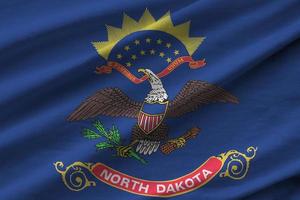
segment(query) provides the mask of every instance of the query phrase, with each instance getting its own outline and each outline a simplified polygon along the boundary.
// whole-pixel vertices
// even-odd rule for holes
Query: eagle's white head
[[[151,104],[156,103],[162,103],[168,100],[168,96],[165,90],[161,81],[157,76],[155,73],[154,73],[149,69],[139,69],[138,72],[141,72],[148,76],[148,80],[151,85],[152,90],[150,91],[145,99],[146,102]]]

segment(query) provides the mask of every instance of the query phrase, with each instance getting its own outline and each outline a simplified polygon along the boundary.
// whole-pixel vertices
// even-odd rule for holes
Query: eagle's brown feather
[[[178,117],[186,113],[194,111],[203,105],[215,102],[232,103],[238,103],[238,99],[223,89],[217,86],[207,83],[203,81],[197,81],[188,81],[174,99],[173,101],[170,101],[166,115],[168,117]]]
[[[142,106],[142,102],[136,102],[132,100],[118,88],[107,88],[100,90],[90,97],[85,100],[68,118],[69,121],[82,120],[95,117],[99,115],[104,115],[114,117],[129,117],[136,118]]]
[[[90,97],[85,100],[68,118],[69,121],[84,120],[95,117],[99,115],[104,115],[114,117],[126,117],[137,118],[139,112],[142,106],[143,102],[136,102],[131,99],[118,88],[106,88],[101,90],[100,90]],[[207,83],[203,81],[188,81],[185,85],[177,95],[174,100],[170,102],[167,110],[166,117],[178,117],[186,113],[194,111],[200,107],[206,104],[215,102],[234,103],[238,103],[238,99],[223,89],[217,86]]]

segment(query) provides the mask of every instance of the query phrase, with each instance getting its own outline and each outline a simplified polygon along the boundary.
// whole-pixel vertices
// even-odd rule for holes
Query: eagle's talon
[[[128,157],[129,155],[129,151],[133,148],[129,145],[127,146],[121,146],[117,147],[117,155],[121,157]]]
[[[186,139],[182,137],[179,137],[179,138],[168,141],[169,142],[175,144],[177,148],[181,148],[185,146],[186,142]]]

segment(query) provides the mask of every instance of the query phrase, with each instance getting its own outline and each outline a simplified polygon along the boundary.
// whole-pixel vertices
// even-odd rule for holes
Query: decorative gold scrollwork
[[[227,152],[223,153],[218,156],[222,161],[225,167],[224,171],[220,172],[220,177],[228,177],[232,179],[239,180],[244,178],[248,172],[250,162],[256,155],[257,148],[256,148],[252,146],[247,148],[247,155],[240,152],[236,150],[231,150]]]
[[[64,166],[63,162],[59,161],[54,163],[55,168],[57,172],[61,174],[62,179],[64,183],[70,190],[75,191],[80,191],[88,187],[92,186],[96,186],[96,184],[94,181],[90,181],[87,176],[86,173],[87,171],[90,172],[93,164],[91,163],[75,162],[64,169],[63,170]]]

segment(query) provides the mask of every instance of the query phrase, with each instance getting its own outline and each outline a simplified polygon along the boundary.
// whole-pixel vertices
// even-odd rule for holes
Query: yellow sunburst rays
[[[92,42],[98,53],[101,56],[107,60],[111,51],[116,44],[125,37],[130,34],[139,31],[160,31],[165,32],[173,36],[183,43],[183,44],[191,56],[196,50],[205,38],[203,37],[190,37],[189,35],[190,25],[190,21],[181,24],[174,27],[169,11],[159,19],[157,20],[152,16],[148,9],[146,9],[143,14],[141,18],[137,21],[130,17],[124,13],[123,18],[122,28],[118,28],[110,25],[106,25],[108,36],[108,41],[96,42]]]

